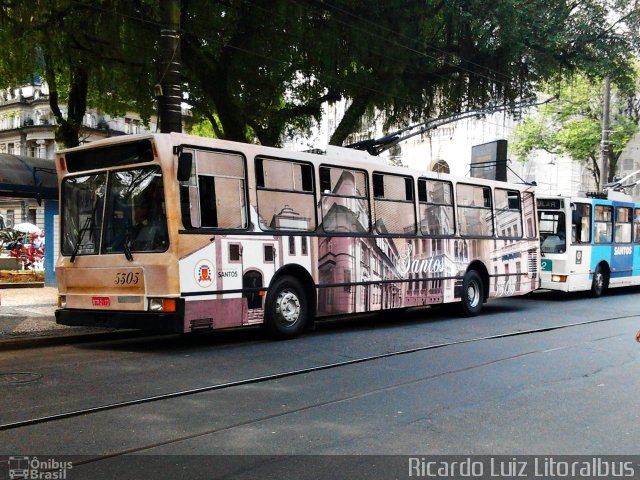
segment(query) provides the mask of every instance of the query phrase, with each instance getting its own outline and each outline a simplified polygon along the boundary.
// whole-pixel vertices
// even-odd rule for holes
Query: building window
[[[235,263],[240,262],[240,244],[229,244],[229,262],[231,263]]]
[[[274,263],[275,259],[275,250],[273,245],[264,245],[264,262],[267,263]]]

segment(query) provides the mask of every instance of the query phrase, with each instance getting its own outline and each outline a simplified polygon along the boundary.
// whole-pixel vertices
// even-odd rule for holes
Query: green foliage
[[[156,7],[153,1],[130,2],[122,0],[106,0],[99,2],[72,0],[22,0],[18,2],[0,2],[0,40],[7,55],[0,56],[0,87],[18,86],[36,77],[44,78],[49,83],[51,108],[58,122],[57,139],[67,146],[77,145],[82,119],[88,106],[113,115],[120,115],[131,109],[139,113],[143,119],[148,119],[153,110],[152,88],[154,75],[153,56],[156,34],[150,36],[136,18],[147,11],[152,12]],[[61,102],[67,105],[66,115],[60,109]]]
[[[217,138],[217,136],[213,129],[211,122],[208,120],[204,120],[194,124],[191,128],[189,132],[190,134],[203,137]]]
[[[51,102],[59,124],[60,140],[68,144],[79,134],[79,125],[87,105],[118,116],[132,109],[147,119],[156,106],[153,88],[167,73],[159,66],[160,6],[176,2],[181,8],[181,50],[175,52],[181,64],[184,91],[188,92],[196,118],[213,119],[212,131],[220,138],[277,145],[288,135],[307,131],[322,115],[322,103],[347,99],[349,105],[330,142],[340,145],[373,109],[384,113],[389,126],[530,97],[543,82],[581,72],[593,79],[608,75],[631,88],[630,62],[640,21],[636,3],[622,0],[583,0],[577,4],[563,0],[407,0],[251,0],[201,1],[171,0],[24,0],[18,1],[0,0],[0,39],[4,51],[0,59],[0,87],[20,84],[38,74],[48,80],[53,93]],[[67,116],[55,108],[62,101],[70,107]],[[619,19],[614,29],[611,18]]]
[[[542,150],[553,154],[564,155],[578,161],[584,162],[592,173],[597,184],[600,185],[600,173],[598,165],[601,155],[603,97],[604,91],[602,82],[589,79],[585,76],[576,76],[569,80],[546,85],[545,90],[558,96],[558,100],[542,106],[537,112],[526,118],[516,127],[511,145],[511,149],[520,160],[525,161],[535,150]],[[640,92],[638,69],[635,76],[626,77],[623,88],[612,87],[610,112],[609,157],[609,173],[607,181],[611,180],[616,172],[618,159],[625,147],[637,131],[640,118],[640,98],[636,92]],[[628,89],[627,82],[631,79],[636,84],[636,89]]]

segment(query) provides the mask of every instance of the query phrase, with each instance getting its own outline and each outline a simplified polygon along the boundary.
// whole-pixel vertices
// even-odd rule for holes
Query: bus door
[[[570,238],[571,242],[568,250],[569,254],[568,260],[569,264],[568,272],[575,274],[572,283],[576,289],[584,290],[590,288],[591,280],[591,261],[593,249],[592,242],[593,209],[591,203],[575,202],[570,205],[567,217],[571,219],[570,232]]]
[[[633,208],[629,205],[619,205],[614,203],[614,213],[613,250],[611,253],[611,280],[613,284],[617,284],[624,285],[631,284],[631,278],[633,271],[633,248],[632,241],[633,219]]]

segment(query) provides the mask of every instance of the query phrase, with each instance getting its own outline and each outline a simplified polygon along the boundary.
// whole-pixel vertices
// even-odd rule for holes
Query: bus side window
[[[577,203],[571,206],[573,207],[572,214],[572,243],[591,243],[591,205],[587,204]]]
[[[186,228],[207,228],[246,229],[248,225],[245,182],[245,164],[244,157],[239,154],[209,150],[199,150],[194,150],[195,160],[192,169],[192,174],[188,181],[181,184],[181,209],[184,223]]]
[[[437,180],[418,179],[420,230],[421,234],[437,236],[444,235],[452,235],[454,232],[454,221],[453,204],[452,185],[448,182]]]
[[[457,193],[456,197],[458,214],[457,215],[460,235],[465,236],[492,237],[494,232],[493,225],[493,214],[491,206],[491,188],[483,186],[464,184],[457,184],[456,189]]]
[[[313,178],[314,173],[313,166],[309,163],[277,158],[256,157],[255,162],[258,212],[260,220],[260,228],[267,231],[274,230],[314,231],[316,227],[316,213],[315,192]]]
[[[631,243],[632,239],[632,209],[628,207],[616,207],[615,214],[615,226],[614,239],[616,243]]]
[[[612,243],[612,233],[613,228],[612,207],[603,205],[595,205],[595,243]]]
[[[383,234],[416,234],[416,229],[413,182],[412,178],[398,175],[374,173],[373,178],[375,224],[377,232]]]
[[[370,231],[370,221],[368,199],[368,190],[366,174],[362,171],[329,166],[319,166],[319,172],[321,191],[321,197],[320,204],[322,216],[322,228],[324,232],[363,233]]]
[[[510,190],[499,189],[495,189],[494,193],[495,197],[495,211],[496,227],[499,237],[522,237],[522,215],[520,197],[519,192]],[[563,237],[565,232],[561,232]],[[508,233],[503,234],[504,230]]]

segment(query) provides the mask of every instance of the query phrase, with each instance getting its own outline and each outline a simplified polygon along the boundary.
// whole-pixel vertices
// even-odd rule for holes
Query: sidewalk
[[[54,313],[57,306],[57,288],[49,287],[29,287],[25,288],[0,288],[0,341],[27,337],[54,336],[78,333],[83,333],[96,330],[79,327],[69,327],[56,324]]]

